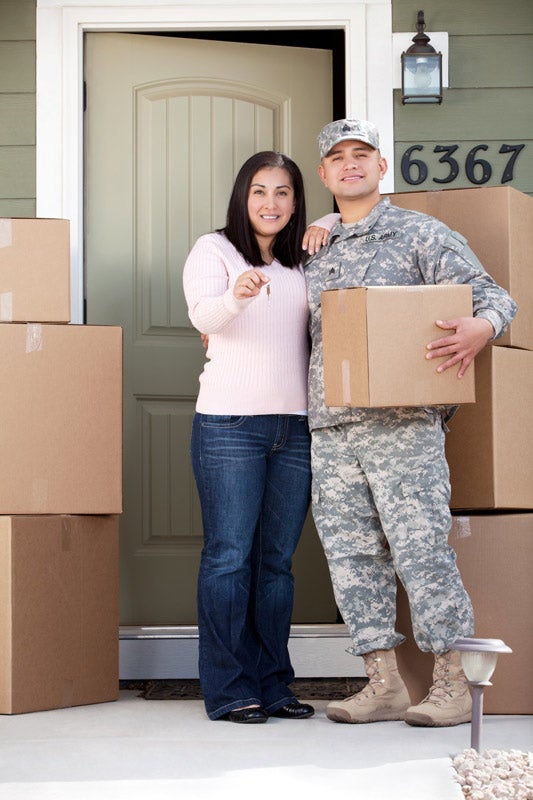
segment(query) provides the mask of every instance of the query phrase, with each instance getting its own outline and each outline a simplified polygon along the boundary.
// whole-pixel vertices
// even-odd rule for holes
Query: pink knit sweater
[[[308,340],[307,335],[308,310],[304,275],[301,267],[285,268],[277,260],[260,268],[271,278],[269,297],[264,286],[258,297],[237,301],[233,295],[233,287],[238,275],[251,268],[223,234],[213,233],[200,237],[192,249],[184,267],[184,289],[191,321],[198,330],[209,335],[207,358],[200,380],[200,389],[196,408],[199,413],[243,415],[307,413]]]

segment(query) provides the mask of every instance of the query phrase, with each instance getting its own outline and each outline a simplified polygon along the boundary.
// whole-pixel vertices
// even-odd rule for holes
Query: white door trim
[[[153,0],[148,4],[135,0],[37,0],[36,20],[37,94],[36,182],[37,216],[68,218],[71,224],[71,318],[74,323],[83,322],[83,190],[83,34],[88,31],[143,31],[268,29],[279,28],[291,29],[336,28],[344,30],[346,39],[346,111],[348,116],[372,119],[380,129],[383,151],[389,162],[389,171],[382,185],[383,192],[393,192],[393,88],[392,65],[392,17],[391,0],[351,0],[347,2],[316,2],[309,0],[270,0],[266,17],[264,0],[197,0],[193,2],[170,2],[166,0]]]

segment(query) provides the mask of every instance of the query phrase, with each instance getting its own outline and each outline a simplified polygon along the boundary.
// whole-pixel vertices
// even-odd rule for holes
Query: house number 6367
[[[493,169],[492,164],[478,154],[489,150],[489,144],[477,144],[467,154],[464,165],[466,176],[470,183],[480,185],[489,181],[492,175]],[[428,178],[428,167],[424,160],[412,156],[415,152],[424,150],[424,145],[417,144],[410,147],[404,152],[401,162],[401,171],[403,179],[411,185],[420,185]],[[460,172],[460,164],[454,156],[460,145],[454,144],[452,145],[436,145],[433,149],[433,153],[440,154],[439,162],[448,166],[448,173],[443,177],[432,177],[433,182],[440,184],[452,183],[458,176]],[[519,154],[525,146],[524,144],[502,144],[498,152],[510,155],[503,167],[500,183],[503,184],[512,180],[514,167]]]

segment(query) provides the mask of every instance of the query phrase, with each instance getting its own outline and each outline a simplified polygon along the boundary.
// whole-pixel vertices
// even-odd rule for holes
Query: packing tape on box
[[[2,218],[0,221],[0,248],[8,247],[12,245],[12,223],[11,219]]]
[[[12,322],[13,318],[13,292],[2,292],[0,295],[0,322]]]
[[[470,518],[465,516],[458,516],[452,518],[451,532],[454,537],[460,539],[469,537],[471,534],[471,525]]]
[[[42,324],[38,323],[28,323],[26,326],[26,353],[36,352],[42,350],[42,341],[43,337],[42,328]]]
[[[342,392],[343,405],[350,406],[352,405],[351,396],[351,380],[350,363],[349,359],[343,359],[341,363]]]
[[[347,289],[337,289],[337,309],[340,314],[344,314],[348,295]]]

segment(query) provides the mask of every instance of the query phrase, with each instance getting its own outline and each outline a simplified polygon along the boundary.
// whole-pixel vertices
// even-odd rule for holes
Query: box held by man
[[[325,291],[321,294],[325,400],[327,407],[379,407],[424,406],[475,402],[474,364],[470,366],[462,378],[457,379],[458,365],[437,374],[437,367],[444,359],[426,359],[428,343],[449,334],[435,324],[436,320],[445,320],[472,315],[472,286],[460,285],[369,286]]]

